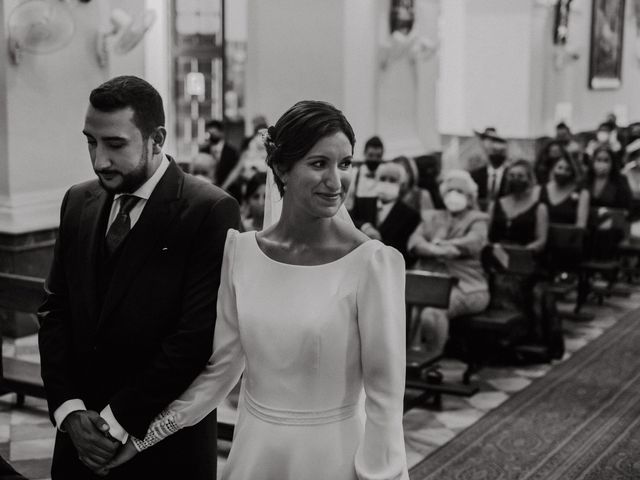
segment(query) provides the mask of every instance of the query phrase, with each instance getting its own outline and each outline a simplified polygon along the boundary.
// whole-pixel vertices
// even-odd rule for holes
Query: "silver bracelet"
[[[162,412],[155,418],[145,436],[142,440],[132,436],[132,442],[135,448],[140,452],[152,446],[176,432],[180,429],[175,420],[175,416],[173,412],[166,410]]]

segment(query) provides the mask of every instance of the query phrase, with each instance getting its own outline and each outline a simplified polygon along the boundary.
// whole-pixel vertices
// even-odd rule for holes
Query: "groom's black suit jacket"
[[[139,219],[114,257],[107,259],[103,246],[113,196],[102,189],[97,180],[74,186],[67,192],[62,205],[60,226],[50,273],[45,285],[46,299],[39,312],[41,326],[39,334],[42,373],[51,415],[65,401],[76,398],[84,400],[87,409],[99,412],[109,404],[115,417],[128,433],[142,439],[153,418],[182,393],[205,366],[211,354],[220,272],[227,229],[238,228],[240,222],[237,202],[218,188],[184,173],[172,162],[150,197]],[[215,412],[198,425],[184,429],[138,455],[130,462],[113,470],[107,478],[122,479],[213,479],[216,471],[216,421]],[[57,432],[52,469],[52,479],[94,478],[93,474],[79,462],[76,450],[67,434]]]

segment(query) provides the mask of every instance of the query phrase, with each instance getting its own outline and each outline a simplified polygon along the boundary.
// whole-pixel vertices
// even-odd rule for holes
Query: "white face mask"
[[[443,201],[447,209],[448,210],[453,213],[461,212],[462,210],[466,209],[468,205],[468,201],[466,196],[460,192],[454,191],[450,191],[444,195]]]
[[[376,187],[376,195],[382,202],[387,203],[397,200],[399,196],[400,186],[398,183],[394,183],[383,181],[378,181]]]

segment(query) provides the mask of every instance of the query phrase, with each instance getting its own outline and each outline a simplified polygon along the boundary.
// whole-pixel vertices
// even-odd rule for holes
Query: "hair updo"
[[[264,137],[264,142],[267,153],[267,165],[273,170],[275,182],[281,195],[284,195],[284,184],[280,178],[280,174],[289,171],[295,163],[304,157],[318,141],[325,137],[341,132],[347,137],[353,150],[355,143],[355,135],[351,126],[342,112],[329,103],[320,101],[305,100],[297,103],[284,113],[274,125],[268,128]]]

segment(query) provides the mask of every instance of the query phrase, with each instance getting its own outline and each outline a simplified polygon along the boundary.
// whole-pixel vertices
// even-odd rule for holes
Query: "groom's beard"
[[[116,171],[104,170],[100,172],[97,172],[99,182],[103,189],[112,194],[127,193],[133,193],[148,180],[147,176],[148,156],[149,151],[146,142],[143,145],[143,149],[138,163],[135,168],[126,174]],[[121,178],[120,184],[114,187],[106,185],[100,175],[102,173],[113,173],[120,174]]]

